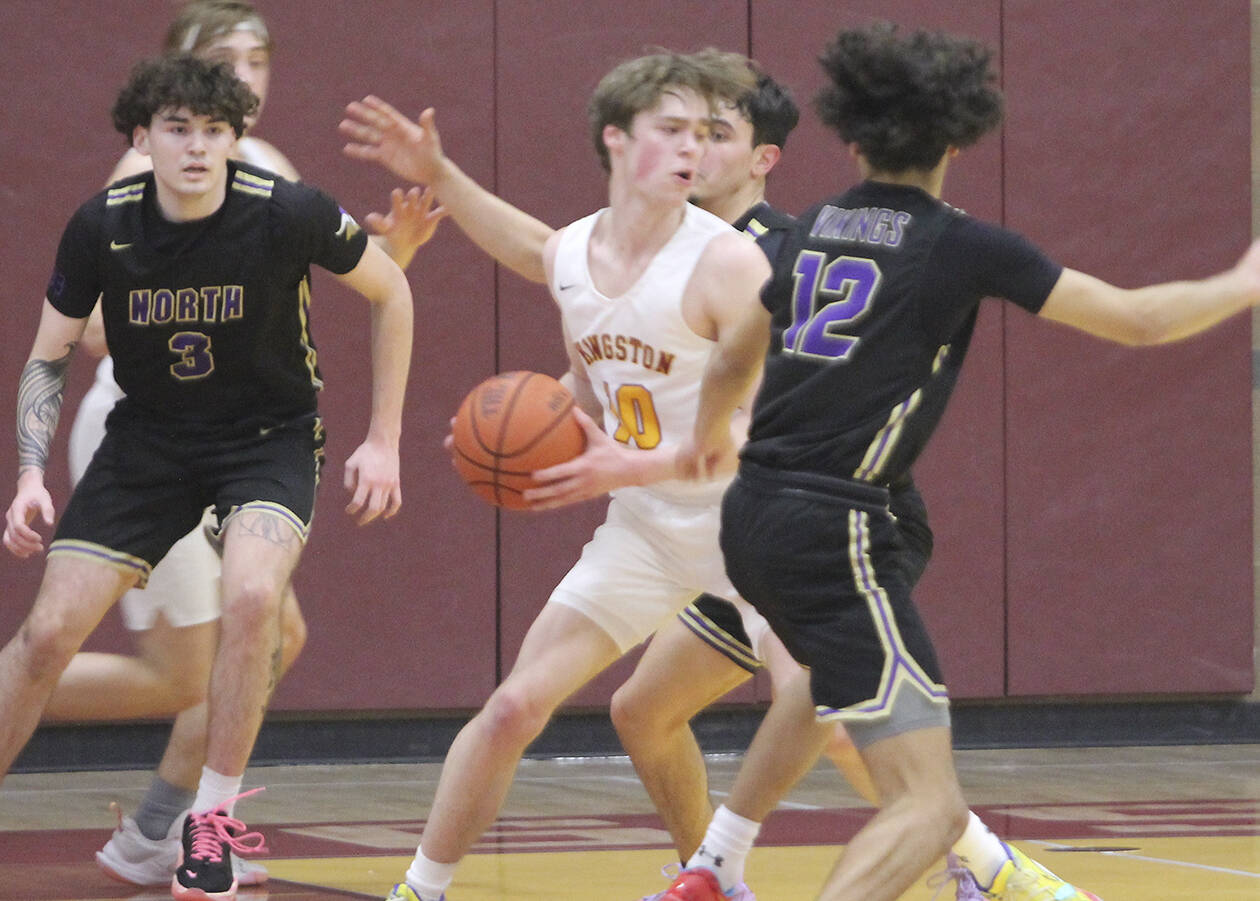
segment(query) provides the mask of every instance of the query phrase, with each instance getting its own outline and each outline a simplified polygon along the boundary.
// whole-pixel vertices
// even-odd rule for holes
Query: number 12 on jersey
[[[864,315],[880,286],[881,272],[873,260],[859,257],[841,256],[826,265],[826,253],[804,249],[798,256],[793,272],[795,279],[792,306],[792,321],[783,334],[783,353],[834,360],[846,359],[860,340],[856,337],[842,333],[843,327]]]

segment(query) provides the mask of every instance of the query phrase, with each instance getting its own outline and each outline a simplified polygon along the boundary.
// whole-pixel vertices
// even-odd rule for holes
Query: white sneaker
[[[165,838],[157,840],[149,839],[141,833],[134,819],[120,816],[119,826],[104,847],[94,855],[98,865],[107,875],[119,881],[139,886],[169,885],[179,861],[183,817],[176,818]],[[243,859],[233,854],[232,859],[233,872],[240,886],[253,886],[265,883],[269,877],[266,867],[260,863]]]
[[[245,859],[234,853],[232,857],[233,872],[240,887],[260,885],[268,881],[269,875],[267,868],[259,862]]]
[[[134,819],[120,816],[119,826],[104,847],[95,854],[97,863],[106,874],[120,881],[141,886],[168,885],[174,873],[178,862],[183,818],[177,818],[172,824],[165,838],[157,840],[149,839],[141,833]]]

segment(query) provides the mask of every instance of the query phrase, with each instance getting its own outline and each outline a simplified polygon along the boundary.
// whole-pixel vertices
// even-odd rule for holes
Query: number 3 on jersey
[[[203,378],[214,370],[214,360],[210,351],[211,341],[209,336],[200,332],[182,331],[176,333],[169,338],[168,346],[172,353],[179,355],[180,359],[169,367],[171,373],[178,381]]]
[[[645,450],[654,448],[661,443],[661,428],[650,391],[641,385],[633,384],[623,384],[614,389],[607,383],[603,383],[610,408],[619,423],[613,439],[625,445],[633,442],[636,447]]]
[[[804,250],[799,255],[794,268],[795,284],[792,307],[792,322],[783,334],[783,353],[842,360],[847,358],[860,339],[839,332],[844,326],[859,319],[870,306],[879,287],[881,276],[879,268],[873,260],[859,257],[840,256],[825,266],[826,254],[811,250]]]

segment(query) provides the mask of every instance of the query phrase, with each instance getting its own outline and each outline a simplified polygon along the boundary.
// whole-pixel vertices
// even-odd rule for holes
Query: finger
[[[393,518],[400,510],[402,505],[401,488],[396,484],[389,493],[388,504],[383,515],[385,519]]]
[[[390,201],[391,211],[396,217],[403,214],[406,206],[406,196],[403,190],[397,187],[391,190],[390,197]]]
[[[51,526],[55,516],[55,512],[52,504],[49,499],[45,498],[41,500],[41,515],[46,526]]]
[[[373,233],[378,235],[386,233],[389,229],[389,223],[386,217],[381,214],[374,212],[370,212],[364,218],[365,223]]]
[[[351,499],[345,508],[346,513],[352,515],[358,514],[363,508],[367,501],[368,495],[368,490],[365,485],[360,485],[354,492]]]
[[[338,126],[338,130],[342,135],[362,144],[375,143],[379,140],[379,130],[361,120],[343,119]]]
[[[374,111],[389,118],[403,118],[397,109],[386,101],[374,95],[367,95],[363,101],[364,105]]]

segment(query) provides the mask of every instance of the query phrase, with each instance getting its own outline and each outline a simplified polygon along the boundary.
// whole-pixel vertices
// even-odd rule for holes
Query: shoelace
[[[984,901],[974,877],[968,869],[962,866],[954,855],[950,854],[947,858],[946,867],[943,871],[935,873],[926,880],[927,887],[935,890],[930,901],[935,901],[941,893],[949,885],[956,882],[957,886],[955,901]]]
[[[243,822],[228,815],[225,808],[233,802],[263,791],[263,786],[227,799],[221,807],[204,814],[190,814],[193,820],[192,847],[191,857],[216,864],[222,860],[222,845],[226,844],[231,850],[239,854],[252,854],[267,853],[264,836],[259,832],[246,832],[246,826]]]

